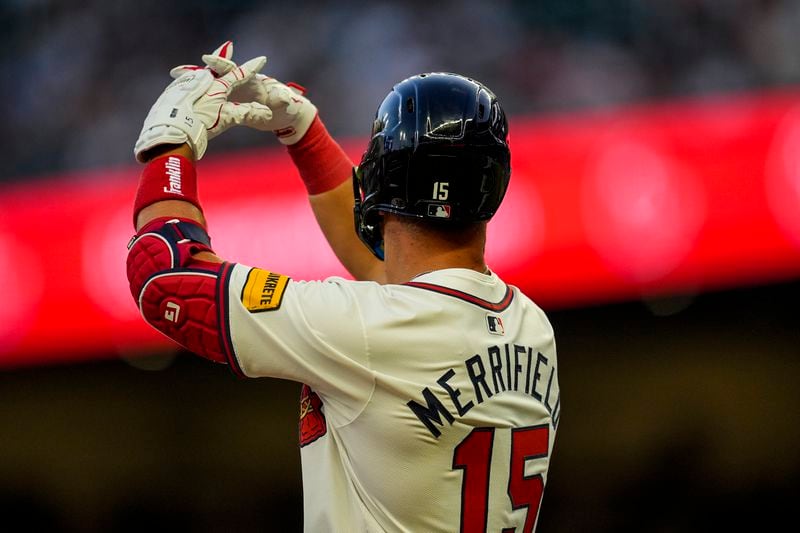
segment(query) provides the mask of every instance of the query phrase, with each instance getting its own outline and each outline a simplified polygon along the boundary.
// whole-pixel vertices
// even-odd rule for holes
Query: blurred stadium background
[[[773,531],[793,522],[792,506],[800,495],[800,330],[796,305],[800,294],[800,57],[797,44],[800,2],[788,0],[610,0],[339,2],[8,0],[0,3],[3,126],[0,137],[0,361],[0,531],[295,531],[301,528],[301,489],[296,433],[299,385],[271,380],[239,381],[222,369],[171,348],[139,323],[124,291],[124,249],[137,170],[130,152],[146,112],[168,80],[167,72],[232,38],[238,59],[267,54],[266,74],[306,86],[331,131],[358,158],[378,102],[394,82],[417,72],[443,70],[471,75],[495,89],[511,118],[516,200],[499,213],[491,264],[545,306],[557,332],[564,410],[538,532]],[[306,201],[276,140],[248,131],[232,131],[214,141],[201,171],[218,248],[250,228],[244,216]],[[306,209],[257,217],[264,230],[229,248],[269,267],[279,260],[286,275],[320,277],[331,264]],[[232,191],[253,168],[257,203],[239,211]]]

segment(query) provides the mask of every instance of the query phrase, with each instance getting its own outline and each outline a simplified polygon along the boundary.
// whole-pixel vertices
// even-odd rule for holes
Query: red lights
[[[634,298],[672,291],[692,292],[797,277],[800,267],[800,94],[784,93],[628,109],[542,119],[515,119],[510,124],[514,136],[511,186],[505,202],[489,227],[488,264],[508,281],[520,287],[546,308]],[[125,245],[132,233],[131,209],[139,168],[132,166],[122,171],[95,172],[0,189],[0,366],[83,359],[124,351],[128,355],[148,346],[168,346],[168,342],[143,323],[130,296],[125,277]],[[215,248],[222,257],[287,274],[296,279],[317,279],[344,273],[316,225],[299,178],[282,148],[208,157],[199,166],[200,192]],[[345,148],[355,160],[363,147],[360,141]]]
[[[683,261],[694,246],[705,217],[705,200],[701,182],[687,169],[681,167],[676,160],[661,151],[659,146],[644,144],[633,138],[634,130],[629,138],[608,140],[588,167],[582,181],[582,219],[589,243],[611,269],[633,283],[644,283],[659,280],[672,271]]]
[[[772,144],[766,166],[766,186],[769,205],[778,223],[787,236],[800,246],[800,104],[789,111],[779,125]]]
[[[20,241],[16,236],[0,231],[0,295],[0,346],[11,350],[28,333],[35,321],[37,311],[42,302],[44,282],[42,271],[41,259],[28,243]]]

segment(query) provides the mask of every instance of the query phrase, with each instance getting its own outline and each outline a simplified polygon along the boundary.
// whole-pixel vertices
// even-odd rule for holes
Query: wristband
[[[170,200],[181,200],[192,204],[202,212],[198,196],[196,171],[193,162],[185,157],[178,155],[166,155],[154,159],[147,164],[142,172],[134,204],[134,225],[140,211],[146,207],[159,201]]]
[[[300,174],[309,195],[320,194],[331,190],[352,177],[353,163],[338,144],[330,135],[317,114],[306,133],[300,141],[292,145],[287,146],[289,153]]]

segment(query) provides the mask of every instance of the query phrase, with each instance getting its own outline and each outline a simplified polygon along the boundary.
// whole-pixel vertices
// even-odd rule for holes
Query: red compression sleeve
[[[338,144],[330,135],[318,115],[317,115],[306,133],[300,141],[293,145],[288,145],[288,150],[310,195],[320,194],[331,190],[352,177],[353,163]]]
[[[151,204],[165,200],[182,200],[192,204],[202,211],[198,196],[196,170],[193,162],[181,155],[168,155],[153,159],[145,167],[142,172],[134,204],[134,225],[140,211]]]

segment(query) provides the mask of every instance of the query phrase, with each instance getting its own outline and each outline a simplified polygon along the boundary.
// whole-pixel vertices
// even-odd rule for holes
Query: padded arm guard
[[[204,228],[190,220],[161,218],[148,223],[128,244],[127,271],[131,292],[145,321],[159,331],[190,351],[216,362],[229,363],[232,355],[221,337],[219,324],[223,324],[225,280],[232,268],[232,264],[206,262],[195,259],[193,255],[202,251],[212,251],[209,238]]]

